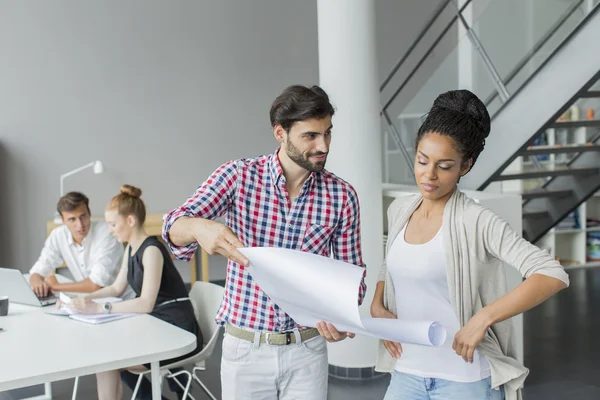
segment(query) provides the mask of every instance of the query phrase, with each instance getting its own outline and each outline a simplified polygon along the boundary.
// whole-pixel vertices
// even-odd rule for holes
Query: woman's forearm
[[[93,293],[96,291],[101,289],[102,287],[92,282],[90,278],[87,278],[81,281],[69,283],[59,283],[52,285],[52,290],[56,292],[61,292],[84,293]]]
[[[377,282],[377,283],[373,299],[370,308],[370,312],[373,317],[377,317],[381,312],[381,311],[385,309],[384,304],[384,293],[385,283],[386,282],[382,281]]]
[[[149,313],[154,309],[155,302],[141,297],[133,299],[115,303],[112,304],[112,308],[111,313]]]
[[[480,310],[474,317],[480,318],[487,327],[515,316],[529,310],[543,302],[553,295],[568,286],[565,283],[558,279],[549,276],[538,274],[534,274],[520,284],[514,289],[499,299]]]

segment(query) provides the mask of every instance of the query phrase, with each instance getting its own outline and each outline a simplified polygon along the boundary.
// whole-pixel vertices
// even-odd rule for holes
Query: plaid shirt
[[[217,169],[195,192],[183,205],[166,214],[163,218],[163,236],[175,257],[189,261],[199,245],[195,242],[185,246],[177,246],[169,241],[169,230],[177,219],[185,216],[215,219],[226,214],[226,224],[247,247],[274,247],[294,249],[329,257],[331,251],[336,259],[363,267],[360,243],[359,207],[357,194],[349,184],[327,171],[310,174],[293,204],[289,205],[289,196],[285,187],[286,181],[276,152],[272,155],[228,162]],[[228,264],[224,297],[216,318],[221,325],[227,322],[240,327],[275,332],[289,331],[299,326],[260,289],[245,269],[229,259]],[[358,295],[360,304],[363,300],[366,289],[363,275]]]

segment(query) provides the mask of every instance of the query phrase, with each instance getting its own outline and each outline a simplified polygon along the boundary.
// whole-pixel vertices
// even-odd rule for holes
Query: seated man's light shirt
[[[88,234],[80,244],[75,243],[71,233],[65,224],[55,228],[47,239],[38,260],[30,270],[30,274],[36,273],[44,277],[49,276],[56,268],[65,263],[72,275],[75,281],[81,281],[88,278],[97,285],[104,287],[113,283],[119,271],[125,247],[109,234],[108,225],[103,221],[93,221]]]
[[[397,371],[425,378],[435,378],[458,382],[477,382],[490,376],[490,367],[486,357],[476,350],[473,356],[473,363],[468,363],[452,349],[453,339],[461,327],[450,300],[447,276],[443,237],[441,228],[434,238],[423,244],[409,244],[404,240],[406,225],[394,240],[388,253],[386,262],[393,281],[397,307],[398,319],[413,320],[433,320],[442,323],[447,331],[447,340],[441,347],[434,347],[402,343],[403,352],[395,367]]]

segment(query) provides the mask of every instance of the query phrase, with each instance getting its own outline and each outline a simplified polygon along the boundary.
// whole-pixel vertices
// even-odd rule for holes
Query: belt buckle
[[[277,332],[266,332],[264,333],[265,337],[265,343],[267,343],[269,345],[273,345],[270,341],[270,339],[271,335],[278,334]]]
[[[271,335],[275,334],[276,335],[281,335],[285,334],[285,344],[283,345],[288,345],[292,344],[292,340],[293,332],[284,332],[280,333],[276,332],[266,332],[265,335],[265,342],[270,345],[272,345],[272,344],[269,339]]]

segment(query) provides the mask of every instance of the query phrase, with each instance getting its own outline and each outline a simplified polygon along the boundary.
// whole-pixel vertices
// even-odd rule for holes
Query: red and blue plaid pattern
[[[195,242],[187,246],[175,246],[169,239],[169,229],[178,218],[185,216],[215,219],[225,214],[227,224],[247,247],[275,247],[299,250],[335,258],[354,265],[363,266],[360,243],[360,222],[358,197],[352,186],[328,171],[311,173],[294,202],[290,204],[279,159],[276,152],[270,155],[228,162],[218,168],[182,205],[163,216],[163,237],[177,258],[189,261],[199,245]],[[292,330],[298,325],[284,312],[253,282],[252,278],[242,266],[228,260],[225,294],[216,318],[222,326],[226,321],[237,326],[258,330],[277,332]],[[359,290],[359,304],[363,300],[366,289],[364,274]]]

